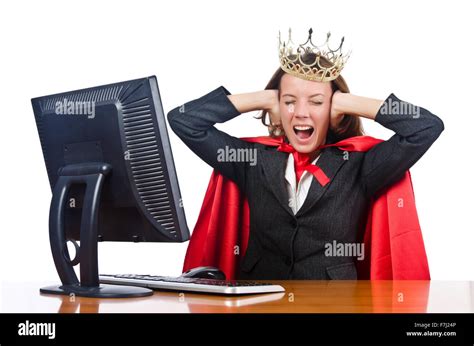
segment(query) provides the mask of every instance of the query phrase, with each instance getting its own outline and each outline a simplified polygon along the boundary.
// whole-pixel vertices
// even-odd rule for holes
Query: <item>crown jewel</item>
[[[328,31],[324,44],[316,45],[312,42],[312,37],[313,31],[310,27],[309,34],[306,42],[297,46],[293,43],[291,36],[291,29],[290,27],[287,41],[282,42],[281,35],[279,31],[279,56],[281,68],[286,72],[293,75],[307,80],[324,82],[333,80],[338,77],[351,53],[349,52],[343,55],[342,48],[344,41],[343,36],[337,49],[332,49],[329,45],[329,40],[331,35]]]

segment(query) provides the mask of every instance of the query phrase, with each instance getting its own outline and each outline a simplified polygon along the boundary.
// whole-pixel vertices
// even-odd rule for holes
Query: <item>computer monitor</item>
[[[97,241],[166,242],[183,242],[189,240],[189,231],[187,226],[169,140],[156,77],[145,78],[40,97],[32,99],[32,103],[45,163],[53,194],[50,207],[49,222],[50,243],[55,265],[63,285],[40,289],[42,293],[68,294],[93,297],[126,297],[147,295],[153,293],[146,288],[106,285],[99,285],[97,254]],[[67,241],[72,241],[76,248],[76,257],[71,260],[67,245]],[[80,264],[80,282],[75,274],[73,266]]]

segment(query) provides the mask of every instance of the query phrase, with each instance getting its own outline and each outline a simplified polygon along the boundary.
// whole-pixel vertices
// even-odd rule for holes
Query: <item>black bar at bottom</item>
[[[23,344],[161,344],[286,344],[290,345],[301,344],[402,344],[453,345],[474,345],[474,314],[236,314],[1,314],[0,345]],[[44,335],[30,335],[41,331]],[[51,335],[54,323],[54,339]]]

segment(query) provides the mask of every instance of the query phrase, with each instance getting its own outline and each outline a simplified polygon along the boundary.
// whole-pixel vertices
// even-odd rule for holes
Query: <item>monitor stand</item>
[[[56,268],[61,281],[62,285],[40,288],[41,293],[103,298],[117,298],[140,297],[152,295],[153,291],[147,288],[117,285],[100,285],[98,270],[98,216],[101,192],[104,180],[112,169],[111,165],[100,162],[91,162],[91,163],[67,165],[61,168],[58,173],[58,179],[54,188],[50,209],[49,222],[49,230],[51,250]],[[64,226],[64,217],[68,193],[73,184],[86,184],[81,220],[80,237],[80,248],[75,242],[76,250],[76,257],[71,260],[67,246],[67,241]],[[75,273],[73,267],[80,263],[80,283]]]

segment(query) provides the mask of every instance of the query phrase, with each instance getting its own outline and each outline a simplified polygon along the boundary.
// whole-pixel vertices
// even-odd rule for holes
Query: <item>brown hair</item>
[[[327,143],[335,142],[350,137],[363,135],[363,129],[360,118],[357,116],[344,115],[337,128],[335,129],[328,128],[327,139]],[[267,90],[280,90],[280,85],[282,77],[287,73],[279,67],[268,82],[265,88]],[[268,127],[270,136],[274,137],[284,134],[282,127],[278,127],[278,128],[267,122],[268,111],[263,111],[259,116],[255,117],[261,120],[264,125]],[[349,88],[344,78],[340,75],[331,82],[332,91],[334,92],[338,90],[344,93],[349,93]],[[305,63],[308,61],[314,61],[315,56],[311,53],[303,55],[302,59]],[[320,57],[320,63],[324,66],[329,66],[330,63],[324,58]],[[276,133],[278,129],[280,133]]]

